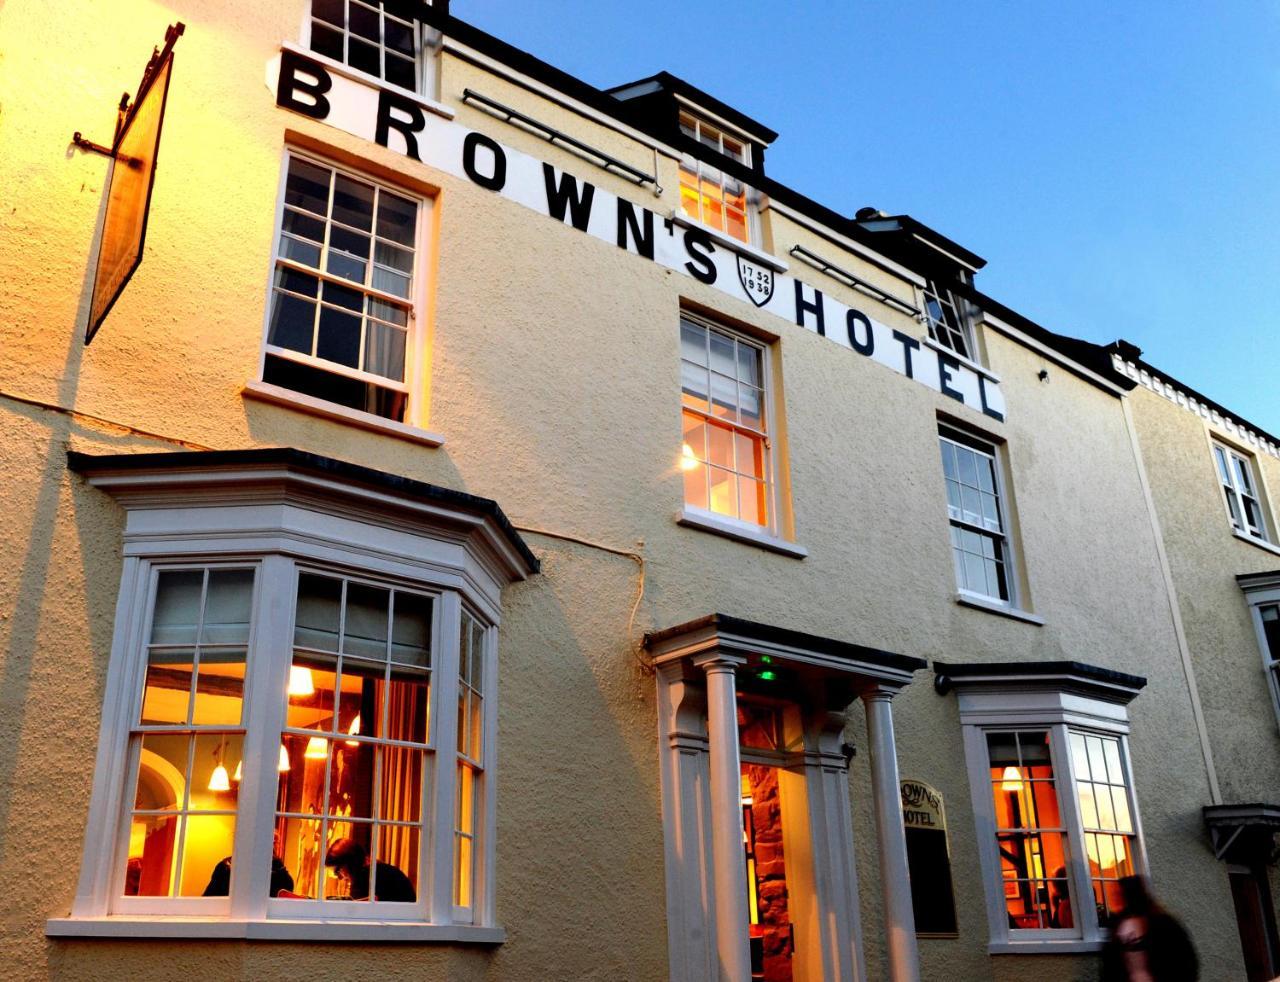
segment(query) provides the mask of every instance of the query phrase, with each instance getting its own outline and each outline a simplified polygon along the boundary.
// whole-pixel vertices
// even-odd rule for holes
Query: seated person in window
[[[369,900],[369,892],[371,860],[363,846],[349,838],[339,838],[329,847],[325,861],[326,866],[334,869],[336,875],[349,883],[351,900]],[[394,865],[378,861],[376,865],[376,891],[375,900],[387,902],[416,902],[416,893],[411,882],[405,874]]]
[[[1074,928],[1074,920],[1071,902],[1067,886],[1065,881],[1066,873],[1065,867],[1059,867],[1054,875],[1056,879],[1050,881],[1049,887],[1050,891],[1051,905],[1050,928]]]
[[[292,893],[295,881],[279,855],[280,847],[279,833],[275,832],[273,843],[273,852],[269,893],[270,897],[276,897],[284,893]],[[232,857],[228,856],[215,865],[210,880],[203,893],[205,897],[227,896],[229,892]]]

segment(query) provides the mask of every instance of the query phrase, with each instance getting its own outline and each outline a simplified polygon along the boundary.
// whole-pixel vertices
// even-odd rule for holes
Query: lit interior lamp
[[[700,461],[696,457],[692,448],[686,441],[682,446],[681,468],[686,471],[695,469],[700,465]]]
[[[242,760],[237,763],[238,764],[232,777],[232,781],[239,784],[242,780]]]
[[[356,735],[360,734],[361,718],[358,713],[354,718],[347,732],[350,735]],[[352,740],[345,741],[347,746],[352,747],[358,746],[358,741]]]
[[[288,772],[291,766],[287,750],[282,743],[279,749],[278,764],[278,772]]]
[[[312,695],[315,691],[314,683],[311,670],[304,666],[291,666],[288,687],[288,696],[293,697],[303,697]]]
[[[227,770],[223,764],[219,763],[215,768],[211,776],[208,786],[209,791],[222,792],[230,791],[230,783]]]
[[[310,737],[304,753],[304,758],[309,759],[317,759],[322,760],[326,758],[327,754],[327,749],[325,741],[319,737]]]
[[[1003,770],[1001,787],[1002,791],[1016,793],[1022,791],[1022,776],[1018,768],[1014,766],[1008,766]]]

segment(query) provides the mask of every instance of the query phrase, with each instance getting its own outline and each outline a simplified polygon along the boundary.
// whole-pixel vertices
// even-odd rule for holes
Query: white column
[[[903,818],[901,809],[900,786],[891,708],[892,690],[877,688],[862,695],[866,711],[874,807],[876,816],[888,965],[887,979],[891,982],[919,982],[920,978]]]
[[[706,671],[711,791],[712,848],[714,869],[713,883],[716,912],[716,946],[720,982],[746,982],[750,979],[749,916],[744,854],[741,797],[741,773],[738,743],[735,667],[745,662],[742,658],[715,653],[696,659],[695,663]]]

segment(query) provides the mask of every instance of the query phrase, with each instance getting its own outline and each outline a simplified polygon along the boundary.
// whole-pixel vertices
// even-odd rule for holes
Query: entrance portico
[[[671,979],[742,982],[752,977],[749,898],[756,897],[744,858],[743,759],[776,766],[788,914],[795,941],[785,972],[797,982],[813,980],[865,981],[848,780],[849,747],[843,740],[849,705],[859,697],[865,703],[887,953],[887,977],[894,982],[918,982],[919,975],[891,707],[892,699],[926,663],[921,659],[715,614],[646,636],[657,674]],[[743,705],[762,700],[777,709],[777,741],[766,748],[743,748]],[[769,978],[757,963],[755,978]]]

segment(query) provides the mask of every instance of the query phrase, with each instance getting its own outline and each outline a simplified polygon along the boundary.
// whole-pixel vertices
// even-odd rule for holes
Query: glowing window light
[[[693,470],[700,466],[700,462],[697,458],[691,446],[686,441],[682,446],[681,468],[686,471]]]
[[[314,683],[311,670],[303,666],[291,666],[288,688],[288,695],[292,697],[303,697],[312,695],[315,691]]]
[[[310,737],[304,753],[304,759],[321,760],[326,759],[327,753],[326,743],[321,737]]]
[[[278,757],[278,772],[284,773],[289,771],[291,767],[287,750],[285,746],[281,744]]]
[[[347,732],[350,735],[359,735],[361,726],[361,718],[358,713],[354,718]],[[344,743],[350,747],[358,746],[358,741],[354,740],[349,740]]]
[[[1006,792],[1019,793],[1022,789],[1022,776],[1018,768],[1014,766],[1006,766],[1002,775],[1001,789]]]
[[[230,791],[230,783],[227,769],[220,762],[215,768],[211,776],[208,786],[209,791],[222,792]]]
[[[237,766],[232,777],[232,781],[238,783],[242,781],[242,760],[237,762]]]

